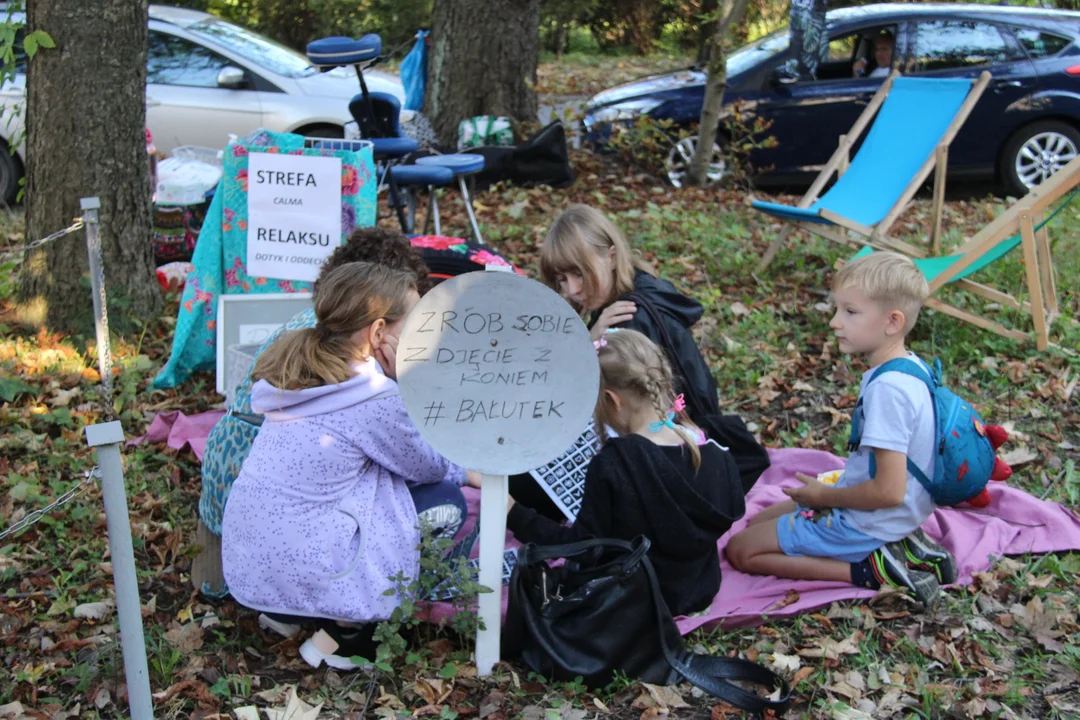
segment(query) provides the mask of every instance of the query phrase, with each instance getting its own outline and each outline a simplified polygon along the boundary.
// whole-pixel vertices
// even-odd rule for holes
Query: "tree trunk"
[[[739,25],[746,12],[749,0],[723,0],[720,7],[720,13],[711,45],[705,96],[698,131],[698,140],[688,173],[688,183],[695,185],[704,185],[708,182],[707,174],[712,155],[713,142],[716,137],[722,110],[727,81],[727,72],[726,68],[727,52],[726,44],[730,27]]]
[[[556,60],[561,60],[565,51],[568,39],[568,23],[558,21],[555,32],[554,51]]]
[[[151,243],[151,193],[145,137],[145,92],[148,32],[147,0],[30,0],[27,9],[27,29],[48,31],[57,47],[42,50],[29,62],[27,88],[27,156],[26,171],[27,239],[35,239],[67,226],[80,212],[80,198],[96,196],[101,199],[100,226],[106,285],[110,298],[125,298],[132,317],[153,318],[162,305],[155,277]],[[92,315],[90,294],[78,281],[88,270],[85,236],[81,231],[52,242],[31,254],[23,265],[20,293],[24,306],[55,331],[85,330]]]
[[[539,46],[539,0],[446,0],[434,3],[429,83],[425,111],[432,120],[440,144],[456,148],[458,125],[462,120],[479,115],[507,116],[518,122],[536,120],[537,100],[534,92]]]

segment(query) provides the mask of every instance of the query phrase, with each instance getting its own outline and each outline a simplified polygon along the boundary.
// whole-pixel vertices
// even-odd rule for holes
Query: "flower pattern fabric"
[[[298,135],[260,130],[244,141],[231,144],[223,154],[224,173],[203,224],[192,261],[195,267],[186,280],[169,361],[153,382],[156,388],[173,387],[185,381],[193,372],[214,369],[215,361],[217,299],[220,294],[252,294],[308,291],[311,283],[250,276],[246,270],[247,244],[247,176],[249,155],[254,152],[340,157],[342,161],[342,242],[357,228],[375,225],[377,204],[373,154],[369,147],[358,152],[304,148],[304,138]]]

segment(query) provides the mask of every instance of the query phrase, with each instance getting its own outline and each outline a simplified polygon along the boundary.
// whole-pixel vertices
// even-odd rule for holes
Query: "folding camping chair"
[[[789,222],[765,253],[755,272],[763,272],[793,229],[801,228],[839,242],[848,243],[848,231],[864,236],[872,246],[893,248],[914,256],[926,256],[925,250],[886,235],[936,165],[930,245],[936,253],[939,249],[948,147],[992,78],[987,71],[975,79],[904,78],[893,70],[847,134],[840,136],[839,146],[796,207],[754,200],[754,208]],[[876,114],[876,118],[856,156],[849,160],[850,151]],[[835,173],[837,181],[826,193],[820,194]]]
[[[1034,340],[1040,352],[1049,346],[1048,328],[1059,312],[1050,243],[1045,225],[1080,193],[1080,158],[1076,158],[1017,202],[948,256],[913,259],[930,284],[931,296],[926,302],[926,306],[1006,337],[1023,341]],[[1028,312],[1032,316],[1033,334],[1017,330],[934,297],[935,293],[947,284],[952,284],[996,303]],[[1022,301],[1011,295],[969,279],[970,275],[992,264],[1018,247],[1022,248],[1026,285],[1030,300]],[[853,259],[872,252],[872,248],[866,246]],[[1048,209],[1059,201],[1058,206],[1047,214]]]

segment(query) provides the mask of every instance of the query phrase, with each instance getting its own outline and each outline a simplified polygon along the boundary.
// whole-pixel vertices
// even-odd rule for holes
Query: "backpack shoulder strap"
[[[936,372],[928,373],[921,364],[910,358],[897,358],[885,362],[874,371],[866,387],[883,374],[889,372],[895,372],[915,378],[923,382],[929,392],[934,416],[934,427],[935,441],[938,434],[938,425],[937,408],[934,398],[940,372],[940,362],[936,366]],[[852,429],[849,441],[849,452],[858,448],[861,441],[861,419],[858,414],[863,405],[863,398],[860,393],[852,423]],[[911,458],[907,456],[906,461],[907,471],[931,494],[932,480],[926,474]],[[872,454],[870,460],[870,477],[876,476],[876,461]]]

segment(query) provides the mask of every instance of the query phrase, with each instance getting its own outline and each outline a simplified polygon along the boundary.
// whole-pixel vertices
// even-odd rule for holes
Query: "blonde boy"
[[[841,478],[831,487],[799,472],[797,476],[804,486],[783,490],[792,499],[762,510],[727,546],[727,556],[732,565],[743,572],[799,579],[842,581],[875,589],[886,583],[904,588],[927,606],[935,600],[940,582],[955,582],[955,565],[947,552],[927,539],[919,528],[936,507],[930,495],[907,469],[908,457],[926,473],[932,474],[936,430],[932,397],[922,381],[899,372],[884,372],[870,384],[875,370],[885,362],[899,358],[912,358],[929,374],[927,364],[905,348],[905,337],[913,328],[929,290],[926,280],[909,258],[893,252],[875,252],[845,265],[833,278],[832,290],[836,311],[830,323],[842,352],[863,355],[870,366],[861,383],[862,441],[852,452]]]

